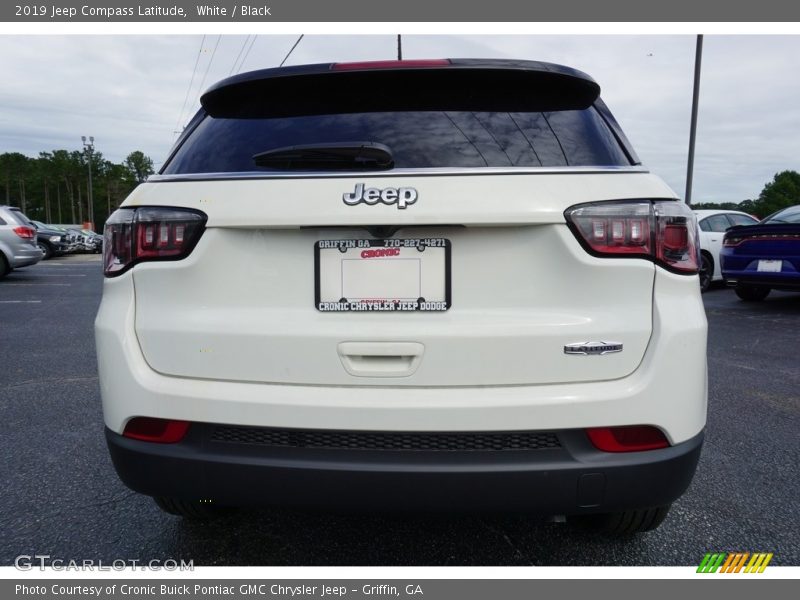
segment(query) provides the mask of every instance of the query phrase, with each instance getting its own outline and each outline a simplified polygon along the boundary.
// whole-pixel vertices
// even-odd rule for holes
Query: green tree
[[[761,192],[756,203],[759,216],[764,217],[780,209],[795,205],[800,203],[800,173],[792,170],[786,170],[776,174],[771,182],[767,183]]]
[[[94,152],[92,158],[93,203],[90,208],[88,197],[88,170],[86,154],[79,150],[54,149],[48,152],[41,152],[35,158],[16,152],[0,153],[0,203],[18,205],[33,218],[48,222],[67,223],[79,223],[94,215],[96,229],[101,229],[110,212],[117,207],[129,192],[153,173],[153,160],[139,151],[132,152],[122,163],[114,163],[105,159],[101,152]]]
[[[80,158],[81,153],[77,151],[69,152],[71,151],[61,149],[52,151],[52,157],[53,169],[59,182],[64,183],[69,209],[70,223],[77,223],[76,208],[78,208],[75,195],[76,183],[80,177],[79,173],[82,169]]]
[[[757,201],[752,199],[748,199],[739,203],[738,210],[754,215],[758,216],[758,211]]]
[[[30,171],[29,158],[21,153],[16,152],[0,154],[0,174],[5,190],[5,204],[19,203],[24,212],[26,208],[26,181]]]
[[[103,187],[106,206],[106,218],[102,220],[104,222],[119,205],[124,198],[137,184],[132,177],[130,170],[124,165],[105,161],[103,169],[103,179],[102,183]],[[99,232],[100,228],[99,221],[97,225]]]
[[[153,163],[152,159],[140,151],[131,152],[125,159],[124,163],[137,183],[143,183],[148,177],[154,173]]]

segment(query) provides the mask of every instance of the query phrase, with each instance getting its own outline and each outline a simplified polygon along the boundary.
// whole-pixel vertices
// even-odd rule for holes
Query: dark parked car
[[[728,284],[735,287],[736,294],[744,301],[756,301],[765,299],[772,289],[791,291],[800,291],[800,204],[774,213],[756,225],[732,227],[725,235],[721,255],[723,276]]]
[[[43,259],[48,259],[56,255],[61,255],[67,252],[69,248],[69,243],[66,235],[64,231],[45,224],[38,221],[32,221],[37,233],[37,245],[43,254]]]
[[[102,252],[103,236],[89,229],[82,229],[81,232],[84,236],[84,249],[89,252],[98,253]]]

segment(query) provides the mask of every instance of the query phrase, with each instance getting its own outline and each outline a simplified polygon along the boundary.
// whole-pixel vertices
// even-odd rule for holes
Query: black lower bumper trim
[[[687,441],[665,449],[631,453],[604,453],[593,448],[582,430],[557,431],[560,447],[530,450],[470,451],[345,450],[273,447],[213,441],[213,425],[193,424],[186,438],[178,444],[156,444],[125,438],[107,429],[106,436],[114,466],[123,482],[133,490],[147,495],[209,501],[222,506],[267,505],[347,509],[520,511],[547,514],[577,514],[659,506],[673,502],[686,490],[694,474],[703,441],[702,433]]]
[[[787,278],[761,277],[738,277],[724,280],[728,287],[747,286],[776,289],[775,290],[794,292],[792,291],[800,291],[800,278],[795,278],[791,279]]]

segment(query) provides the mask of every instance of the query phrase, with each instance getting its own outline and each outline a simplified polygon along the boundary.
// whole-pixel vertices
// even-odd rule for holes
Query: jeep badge
[[[374,205],[381,202],[387,205],[397,204],[397,209],[404,209],[409,205],[414,204],[418,198],[418,193],[415,188],[407,187],[393,188],[391,187],[382,189],[374,188],[365,188],[363,182],[355,185],[355,191],[343,194],[343,200],[345,204],[353,206],[363,202],[369,205]]]

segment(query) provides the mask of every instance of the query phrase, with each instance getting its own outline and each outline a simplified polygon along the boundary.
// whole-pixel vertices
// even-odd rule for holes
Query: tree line
[[[49,152],[40,152],[38,157],[33,158],[17,152],[0,153],[0,203],[17,206],[31,218],[48,223],[75,224],[93,220],[96,230],[100,230],[108,217],[136,185],[144,181],[154,172],[152,159],[140,151],[131,152],[122,163],[114,163],[104,158],[101,152],[94,151],[91,156],[92,202],[90,207],[89,200],[89,157],[85,151],[60,149]]]
[[[800,204],[800,173],[792,170],[786,170],[776,174],[772,180],[766,184],[757,199],[747,199],[738,203],[734,202],[716,203],[711,202],[693,203],[692,208],[699,209],[738,210],[754,215],[762,219],[781,209],[791,206]]]

